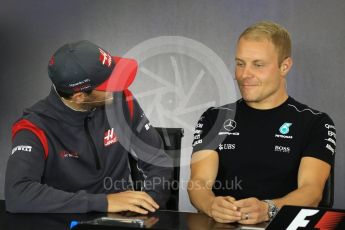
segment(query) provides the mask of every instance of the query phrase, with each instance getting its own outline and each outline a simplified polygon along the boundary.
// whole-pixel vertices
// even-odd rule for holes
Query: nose
[[[250,66],[247,65],[239,68],[236,68],[236,79],[239,80],[247,78],[249,78],[253,77],[252,70],[251,72]]]

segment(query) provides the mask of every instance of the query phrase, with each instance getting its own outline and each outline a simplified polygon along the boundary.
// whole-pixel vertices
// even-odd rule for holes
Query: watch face
[[[276,217],[275,216],[278,212],[278,210],[274,205],[269,213],[270,213],[270,218]]]
[[[274,212],[273,210],[269,212],[269,217],[272,219],[275,215],[276,214],[275,211]]]
[[[268,203],[268,215],[270,219],[273,219],[279,210],[274,204],[273,202],[269,200],[265,200],[266,203]]]
[[[270,209],[269,213],[269,217],[272,219],[277,213],[277,208],[275,206],[271,206]]]

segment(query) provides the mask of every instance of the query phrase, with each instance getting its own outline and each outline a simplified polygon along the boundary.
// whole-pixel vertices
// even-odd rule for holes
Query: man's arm
[[[162,140],[160,136],[153,126],[151,126],[150,122],[141,108],[138,102],[133,98],[134,110],[132,125],[132,132],[130,146],[131,152],[137,160],[137,169],[142,173],[144,182],[142,190],[146,192],[161,206],[159,207],[164,209],[170,193],[170,186],[173,171],[171,158],[165,153]]]
[[[327,163],[321,160],[311,157],[303,157],[301,161],[298,173],[298,188],[285,196],[281,198],[275,199],[273,201],[275,205],[279,208],[285,205],[309,206],[316,207],[322,199],[323,191],[325,183],[330,174],[331,166]],[[235,201],[234,205],[240,208],[241,213],[249,213],[249,219],[240,221],[240,223],[247,224],[253,224],[268,220],[268,204],[255,198],[249,198]]]
[[[280,208],[284,205],[294,205],[309,206],[316,207],[322,199],[323,192],[325,183],[329,176],[331,167],[328,163],[312,157],[304,157],[301,161],[298,173],[298,188],[294,191],[279,199],[273,200],[276,205]]]
[[[199,210],[214,218],[217,222],[228,223],[239,221],[241,218],[241,214],[233,204],[235,199],[229,196],[225,197],[218,196],[217,198],[212,191],[212,186],[214,185],[218,170],[218,166],[219,162],[218,153],[213,150],[203,150],[196,152],[192,155],[191,166],[191,176],[188,187],[188,193],[191,201],[194,206]]]
[[[59,190],[47,185],[41,183],[45,165],[44,151],[41,143],[37,137],[30,131],[24,130],[18,132],[13,139],[13,149],[8,161],[7,166],[5,184],[5,193],[6,209],[10,212],[58,212],[63,213],[97,211],[106,211],[107,207],[106,194],[90,194],[82,190],[75,193]]]
[[[8,161],[7,166],[5,186],[5,199],[7,211],[15,213],[31,212],[38,213],[83,213],[92,211],[109,212],[131,211],[143,214],[147,214],[147,210],[154,211],[159,207],[147,194],[140,192],[127,191],[114,194],[91,194],[83,190],[75,192],[69,192],[57,189],[41,182],[43,175],[45,164],[44,151],[40,141],[32,132],[25,130],[17,132],[13,140],[13,148],[12,153]]]

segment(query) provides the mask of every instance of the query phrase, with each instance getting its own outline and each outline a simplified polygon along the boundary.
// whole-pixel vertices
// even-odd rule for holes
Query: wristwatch
[[[279,208],[274,204],[272,200],[263,200],[264,202],[268,204],[268,214],[269,220],[271,220],[275,217],[279,210]]]

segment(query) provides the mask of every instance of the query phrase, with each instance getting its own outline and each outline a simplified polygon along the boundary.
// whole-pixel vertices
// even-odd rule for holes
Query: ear
[[[79,104],[85,101],[86,94],[83,92],[79,92],[72,95],[74,96],[71,97],[71,101],[77,104]]]
[[[290,70],[293,64],[292,58],[291,57],[287,57],[289,58],[284,59],[280,66],[280,71],[282,76],[286,76],[287,74]]]

